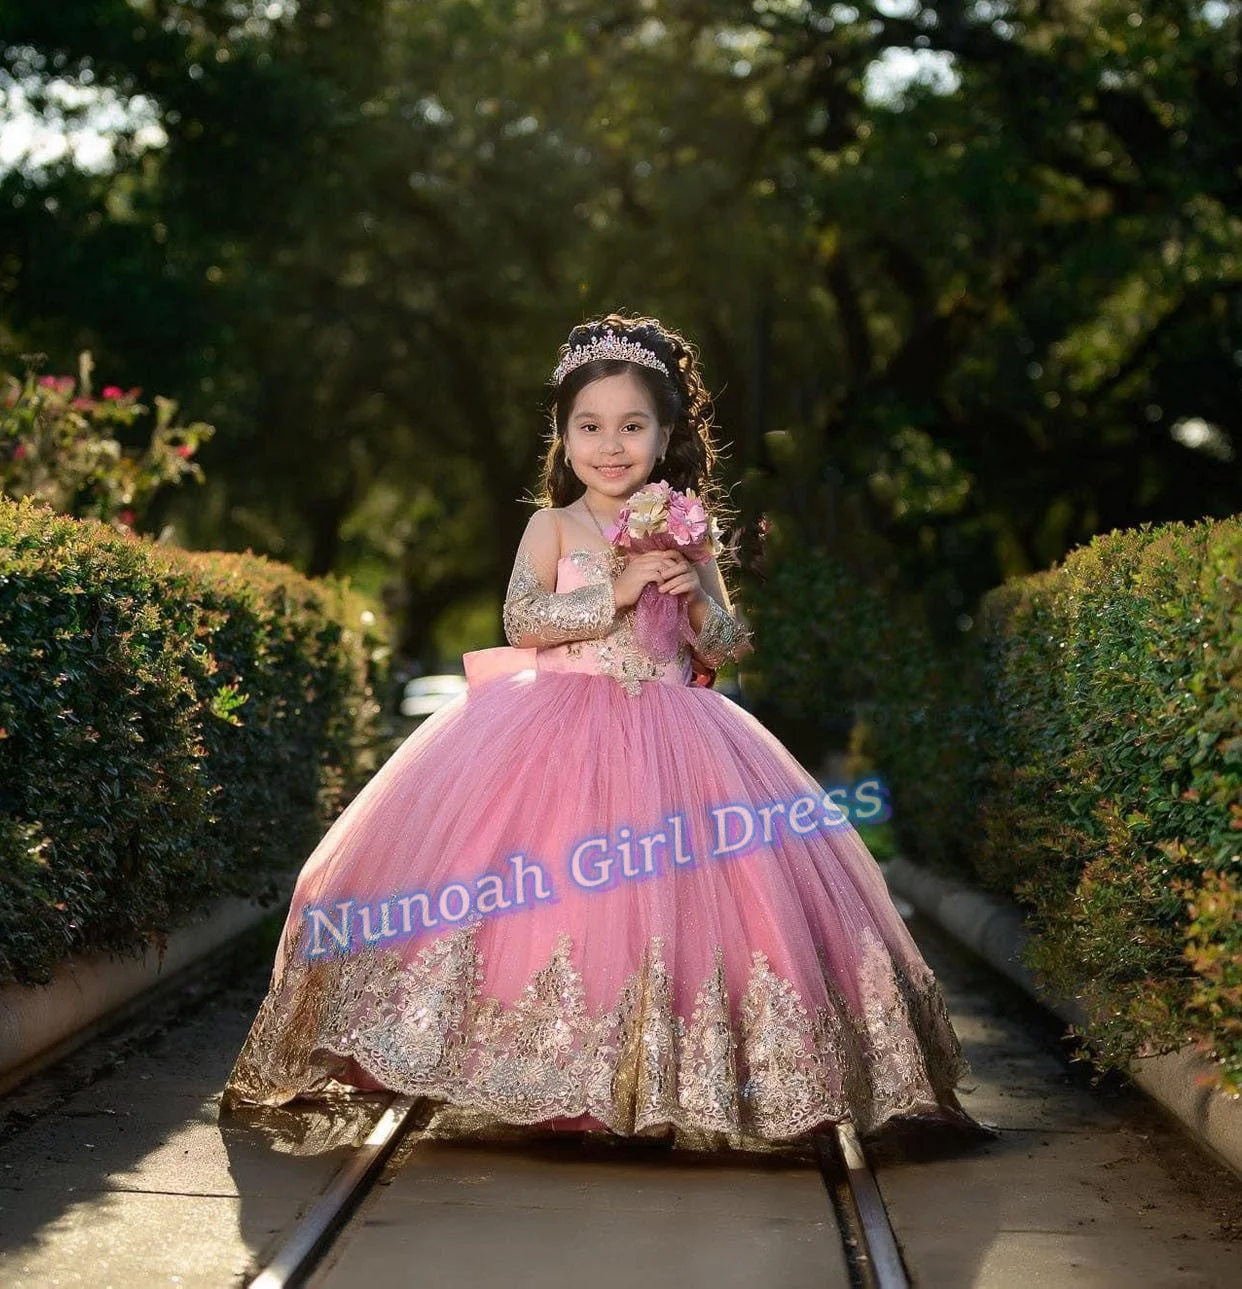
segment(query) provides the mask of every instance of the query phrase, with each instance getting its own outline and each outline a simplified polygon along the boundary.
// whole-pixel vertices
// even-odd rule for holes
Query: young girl
[[[760,722],[700,679],[752,647],[713,559],[697,565],[677,551],[618,555],[604,535],[627,498],[653,479],[717,503],[707,397],[693,347],[653,319],[613,315],[573,329],[553,377],[554,426],[543,474],[543,495],[517,550],[502,614],[509,646],[466,654],[468,688],[414,732],[335,822],[300,872],[269,989],[225,1088],[224,1104],[279,1104],[335,1086],[423,1095],[464,1121],[668,1136],[710,1147],[789,1142],[848,1116],[861,1133],[910,1117],[970,1124],[952,1092],[963,1063],[938,987],[890,900],[876,862],[835,802]],[[686,600],[695,640],[666,662],[644,653],[633,631],[635,605],[647,584]]]

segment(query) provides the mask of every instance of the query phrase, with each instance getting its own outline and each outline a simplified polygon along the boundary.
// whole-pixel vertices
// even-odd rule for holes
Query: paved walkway
[[[921,922],[914,927],[923,952],[941,980],[973,1072],[962,1101],[973,1114],[1001,1128],[1001,1138],[965,1156],[918,1162],[891,1152],[872,1151],[873,1167],[909,1268],[920,1285],[985,1289],[1118,1289],[1198,1286],[1215,1289],[1242,1283],[1242,1185],[1232,1172],[1212,1162],[1175,1122],[1139,1093],[1107,1079],[1096,1089],[1083,1065],[1068,1066],[1061,1054],[1061,1025],[936,928]]]
[[[235,1284],[299,1217],[376,1115],[373,1107],[361,1107],[330,1129],[324,1116],[305,1118],[276,1152],[263,1137],[217,1123],[219,1093],[263,993],[275,943],[270,933],[241,963],[242,980],[218,993],[206,984],[157,1017],[127,1028],[120,1038],[94,1042],[64,1065],[0,1101],[0,1283],[8,1289],[43,1289],[47,1286],[227,1286]],[[344,1143],[319,1157],[292,1155],[299,1133],[308,1147],[331,1131]]]
[[[529,1286],[541,1289],[622,1289],[674,1287],[848,1289],[849,1281],[829,1195],[817,1168],[807,1163],[728,1159],[655,1151],[656,1158],[636,1158],[627,1148],[585,1147],[575,1142],[503,1147],[432,1141],[403,1150],[387,1173],[392,1183],[374,1191],[309,1285],[313,1289],[356,1289],[357,1285],[397,1282],[413,1267],[425,1283],[443,1286]]]

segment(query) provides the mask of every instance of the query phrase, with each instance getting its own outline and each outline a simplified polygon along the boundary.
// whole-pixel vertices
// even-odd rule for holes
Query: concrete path
[[[829,1196],[819,1172],[812,1164],[685,1155],[649,1148],[587,1148],[570,1141],[522,1147],[428,1141],[403,1150],[386,1172],[390,1182],[375,1189],[309,1285],[316,1289],[352,1289],[361,1284],[403,1283],[410,1270],[417,1267],[419,1283],[465,1289],[494,1289],[502,1285],[559,1289],[628,1289],[663,1286],[681,1289],[847,1289],[849,1282]]]
[[[329,1124],[327,1116],[268,1112],[264,1134],[217,1124],[219,1093],[264,992],[275,942],[270,933],[251,942],[249,957],[239,964],[243,981],[219,993],[219,974],[113,1038],[95,1041],[65,1064],[0,1101],[0,1283],[8,1289],[44,1289],[48,1286],[199,1286],[209,1289],[238,1284],[317,1196],[356,1140],[362,1140],[378,1113],[373,1104],[358,1106]],[[333,1140],[342,1144],[315,1157],[295,1153]],[[231,968],[222,958],[215,970],[227,976]]]
[[[1196,1286],[1211,1289],[1242,1284],[1242,1196],[1232,1173],[1208,1158],[1183,1129],[1139,1093],[1113,1080],[1093,1089],[1087,1072],[1076,1075],[1060,1053],[1062,1025],[935,928],[922,921],[911,926],[940,980],[973,1071],[962,1102],[974,1115],[1001,1129],[1001,1138],[964,1155],[914,1160],[907,1149],[871,1149],[872,1163],[914,1283],[932,1289],[1122,1289]]]

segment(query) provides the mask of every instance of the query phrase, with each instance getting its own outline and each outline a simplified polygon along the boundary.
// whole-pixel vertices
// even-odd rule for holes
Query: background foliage
[[[128,529],[141,520],[160,487],[193,478],[202,483],[203,470],[191,459],[200,444],[214,434],[214,428],[203,423],[176,425],[177,403],[158,394],[154,399],[156,411],[150,439],[141,451],[125,448],[116,435],[130,431],[150,409],[137,400],[142,390],[106,385],[96,396],[92,387],[93,362],[89,352],[80,354],[78,376],[39,374],[31,367],[21,376],[0,372],[0,491],[11,498],[30,496],[61,513],[94,517]]]
[[[16,166],[0,181],[0,317],[10,349],[45,349],[62,371],[83,347],[122,385],[161,389],[220,432],[202,451],[206,488],[164,498],[151,524],[170,520],[194,547],[255,548],[312,572],[348,572],[391,603],[404,653],[424,658],[498,640],[498,603],[538,458],[544,383],[567,329],[583,315],[621,306],[658,314],[701,344],[744,513],[837,549],[843,495],[861,503],[871,558],[896,596],[921,600],[933,630],[952,635],[1003,576],[1042,568],[1099,530],[1238,510],[1237,442],[1242,351],[1241,195],[1233,151],[1241,131],[1238,3],[967,3],[674,0],[347,0],[257,3],[241,0],[4,0],[0,70],[9,91],[55,119],[87,113],[67,92],[93,93],[130,107],[106,168]],[[926,61],[919,77],[893,78],[916,55]]]

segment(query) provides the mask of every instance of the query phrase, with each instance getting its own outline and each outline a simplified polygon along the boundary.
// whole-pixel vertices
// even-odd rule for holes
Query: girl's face
[[[591,382],[577,394],[567,422],[565,445],[573,472],[591,493],[621,502],[645,483],[667,447],[671,430],[659,426],[654,402],[643,383],[628,371]]]

